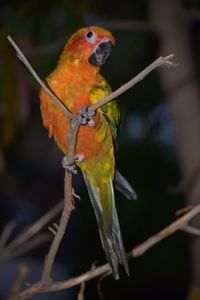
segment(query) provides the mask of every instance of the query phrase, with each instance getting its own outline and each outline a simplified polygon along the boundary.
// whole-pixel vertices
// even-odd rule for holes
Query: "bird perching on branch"
[[[115,182],[116,188],[122,192],[129,199],[135,199],[136,195],[133,189],[126,179],[115,169],[115,151],[118,141],[118,136],[120,117],[120,112],[116,101],[110,102],[96,111],[95,114],[88,111],[88,107],[111,93],[111,89],[109,85],[106,81],[99,73],[101,67],[106,61],[115,43],[115,40],[112,34],[106,30],[98,27],[89,27],[78,30],[68,41],[60,57],[58,64],[52,73],[47,77],[46,81],[51,89],[70,111],[74,113],[81,113],[83,118],[83,124],[80,126],[77,137],[75,162],[81,169],[95,213],[103,247],[115,278],[119,279],[118,268],[119,263],[123,265],[127,274],[129,274],[127,259],[122,239],[115,204],[113,182]],[[60,149],[67,155],[67,143],[66,139],[69,128],[69,121],[66,117],[63,112],[42,89],[40,93],[41,109],[44,125],[49,131],[49,137],[53,136]],[[75,165],[70,165],[65,157],[63,164],[69,172],[76,173]]]

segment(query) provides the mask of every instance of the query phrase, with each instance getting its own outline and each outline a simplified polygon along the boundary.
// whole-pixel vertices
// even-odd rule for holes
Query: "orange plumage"
[[[113,180],[118,176],[118,182],[120,186],[120,190],[129,198],[134,198],[135,194],[131,187],[119,172],[115,172],[114,141],[117,143],[118,127],[120,115],[117,103],[113,101],[97,111],[94,118],[95,126],[91,127],[88,125],[80,126],[77,137],[76,154],[80,154],[84,157],[84,161],[77,163],[82,171],[88,190],[89,195],[95,212],[103,247],[115,278],[118,279],[118,263],[123,264],[127,274],[129,273],[126,255],[123,244],[116,210],[113,186]],[[109,94],[111,90],[108,84],[105,80],[99,73],[100,67],[104,64],[110,53],[111,49],[115,42],[114,38],[110,32],[98,27],[91,27],[87,28],[83,28],[73,35],[66,45],[56,68],[46,80],[50,88],[72,113],[79,113],[83,106],[89,106]],[[54,138],[61,150],[66,154],[67,152],[67,135],[69,127],[69,121],[61,110],[42,89],[40,95],[42,116],[44,126],[49,129],[49,136]]]
[[[87,43],[84,33],[90,29],[87,28],[81,29],[70,39],[65,47],[58,64],[55,69],[46,80],[49,86],[61,101],[66,105],[69,110],[77,114],[83,106],[88,106],[92,104],[90,100],[90,92],[92,87],[98,86],[99,82],[99,67],[92,67],[88,62],[88,58],[92,50],[97,46],[101,39],[106,37],[114,42],[113,36],[107,31],[103,29],[95,27],[90,28],[92,29],[96,29],[97,33],[97,38],[94,44]],[[40,94],[41,104],[41,110],[43,117],[43,125],[49,129],[49,137],[55,136],[54,137],[58,145],[65,154],[67,149],[66,138],[69,124],[64,114],[58,106],[54,104],[50,97],[46,94],[44,90],[41,90]],[[76,149],[76,153],[84,153],[85,157],[88,158],[95,156],[100,153],[102,145],[96,141],[96,134],[92,128],[88,126],[81,126],[81,127],[78,133]],[[98,111],[94,119],[97,124],[101,122]],[[86,147],[89,143],[90,147]]]

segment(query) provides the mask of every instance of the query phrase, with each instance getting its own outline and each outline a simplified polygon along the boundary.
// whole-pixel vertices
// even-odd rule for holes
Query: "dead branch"
[[[22,286],[28,275],[29,271],[26,265],[23,265],[19,266],[19,272],[17,277],[15,281],[12,286],[9,298],[11,298],[17,294],[18,293],[19,293],[22,287]]]
[[[15,220],[11,220],[13,221],[8,222],[3,229],[1,234],[0,237],[0,252],[2,252],[5,248],[8,241],[10,237],[17,225],[17,222]]]
[[[182,230],[188,233],[199,237],[200,235],[200,229],[198,229],[192,226],[188,225],[186,225]]]
[[[23,300],[28,299],[32,296],[39,293],[50,292],[55,292],[61,290],[70,288],[92,279],[106,273],[111,271],[109,264],[108,263],[101,266],[92,268],[92,269],[74,278],[61,282],[54,282],[47,286],[42,286],[40,282],[32,286],[15,297],[8,300]],[[181,230],[188,224],[188,222],[200,213],[200,205],[197,205],[190,211],[153,236],[149,238],[144,242],[130,251],[127,258],[132,259],[141,256],[151,248],[162,240],[176,232],[176,231]]]
[[[71,119],[73,115],[57,96],[51,91],[49,87],[47,87],[37,74],[22,52],[14,41],[10,36],[7,36],[8,40],[15,50],[17,54],[18,57],[30,72],[35,79],[39,84],[51,98],[54,102],[55,104],[59,106],[68,118]]]
[[[26,253],[43,244],[46,242],[51,240],[51,238],[50,234],[46,233],[40,233],[35,236],[29,241],[28,241],[24,244],[23,244],[14,251],[12,252],[6,253],[5,258],[8,259],[14,258],[21,255]]]
[[[132,79],[123,85],[115,91],[104,98],[100,100],[96,103],[89,107],[89,110],[90,112],[95,111],[101,107],[114,99],[115,99],[126,91],[131,88],[139,82],[143,80],[149,73],[161,66],[173,67],[177,65],[173,63],[172,60],[174,56],[173,54],[172,54],[165,57],[160,57],[157,59],[151,64],[136,76]]]
[[[30,227],[25,228],[23,232],[22,232],[11,242],[7,248],[7,251],[10,251],[26,242],[27,241],[35,235],[49,223],[61,210],[63,206],[63,200],[62,200],[47,212],[40,218],[34,223],[29,226]]]
[[[64,191],[65,197],[64,206],[63,210],[56,236],[55,236],[51,245],[50,248],[48,255],[46,256],[44,268],[41,280],[42,284],[46,284],[50,281],[50,277],[53,266],[58,249],[61,241],[65,232],[70,216],[71,212],[74,208],[73,204],[72,185],[72,174],[66,171],[65,172],[65,180]],[[70,127],[67,139],[68,151],[68,157],[67,157],[69,164],[74,163],[75,151],[76,139],[79,127],[82,122],[82,118],[79,114],[78,116],[73,118],[70,123]]]
[[[81,283],[80,288],[78,295],[77,300],[84,300],[85,296],[84,298],[85,286],[85,281]]]
[[[43,242],[48,240],[49,239],[49,235],[45,234],[37,235],[38,241],[34,237],[38,233],[62,210],[63,206],[63,200],[62,200],[48,211],[41,217],[32,224],[26,228],[12,241],[6,245],[7,239],[9,237],[10,231],[14,226],[15,222],[13,224],[13,221],[9,222],[2,234],[0,240],[0,260],[9,259],[10,259],[17,256],[22,254],[29,250],[34,248]]]

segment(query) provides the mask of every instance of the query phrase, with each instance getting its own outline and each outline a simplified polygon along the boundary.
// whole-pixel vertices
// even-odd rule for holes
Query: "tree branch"
[[[200,229],[198,229],[192,226],[188,225],[186,225],[182,230],[188,233],[199,237],[200,235]]]
[[[96,103],[89,107],[89,111],[91,112],[95,111],[104,105],[116,98],[135,85],[139,82],[143,80],[147,75],[155,69],[161,66],[173,67],[177,65],[172,62],[172,58],[175,56],[172,54],[165,57],[160,57],[157,59],[151,64],[136,76],[132,79],[123,85],[115,91],[104,98],[100,100]]]
[[[54,102],[57,106],[58,105],[69,119],[72,119],[73,114],[72,114],[55,94],[51,91],[49,87],[47,87],[37,74],[22,52],[14,41],[10,36],[7,36],[8,40],[15,50],[16,50],[17,54],[18,57],[30,72],[35,79],[39,84],[51,98]]]
[[[48,286],[43,286],[42,289],[39,282],[21,293],[17,296],[11,299],[14,300],[25,300],[38,293],[38,286],[41,293],[46,292],[55,292],[61,290],[70,288],[92,279],[106,273],[111,271],[109,264],[108,263],[101,266],[92,269],[74,278],[61,282],[55,282]],[[176,231],[181,230],[188,224],[188,222],[200,213],[200,205],[197,205],[187,213],[153,236],[149,238],[144,242],[130,251],[127,258],[132,259],[141,256],[151,248],[162,240],[176,232]]]
[[[55,236],[50,248],[49,252],[45,260],[45,264],[43,272],[41,282],[46,285],[49,281],[54,261],[61,241],[65,232],[70,216],[71,212],[74,208],[73,204],[72,185],[72,174],[66,171],[65,172],[65,187],[64,191],[65,197],[64,206],[57,233]],[[78,115],[72,119],[70,123],[70,127],[67,140],[68,150],[68,155],[67,159],[69,163],[69,164],[74,163],[76,140],[79,127],[81,125],[82,121],[82,117]]]
[[[48,211],[41,217],[32,224],[26,228],[11,242],[6,246],[3,253],[1,253],[1,258],[6,258],[10,256],[11,252],[15,252],[17,248],[22,246],[26,242],[28,241],[40,231],[62,210],[63,204],[63,200],[56,205]]]
[[[15,281],[14,282],[10,292],[9,298],[11,298],[16,295],[16,294],[20,292],[22,286],[28,275],[29,271],[26,265],[20,265],[19,268],[19,272]]]

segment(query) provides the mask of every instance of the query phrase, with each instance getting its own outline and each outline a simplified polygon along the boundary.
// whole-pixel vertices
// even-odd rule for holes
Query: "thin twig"
[[[19,267],[19,272],[15,281],[11,289],[9,297],[10,298],[14,297],[17,293],[19,293],[22,287],[22,286],[28,275],[29,271],[26,265],[22,265],[20,266]]]
[[[14,258],[30,251],[44,243],[51,240],[51,238],[50,234],[46,233],[41,233],[35,236],[24,244],[22,244],[20,248],[19,246],[14,252],[10,252],[6,255],[5,256],[6,259],[9,259]]]
[[[102,283],[105,278],[111,274],[112,274],[111,270],[105,273],[99,278],[97,286],[97,289],[99,297],[101,300],[104,300],[104,296],[102,290]]]
[[[0,251],[5,248],[6,244],[8,241],[10,237],[17,225],[17,222],[15,220],[11,220],[13,221],[8,222],[3,229],[1,234],[0,237]]]
[[[91,112],[95,111],[99,108],[116,98],[135,85],[139,82],[143,80],[147,75],[155,69],[161,66],[164,66],[173,67],[177,65],[172,62],[172,58],[175,56],[172,54],[165,57],[160,57],[157,59],[151,64],[136,76],[132,79],[123,85],[115,91],[104,98],[100,100],[96,103],[89,107],[89,111]]]
[[[176,215],[177,217],[186,213],[190,211],[194,208],[194,205],[189,205],[191,206],[187,206],[176,211]]]
[[[187,223],[198,214],[200,213],[200,205],[197,205],[187,213],[181,217],[154,236],[149,238],[146,242],[132,250],[130,254],[134,257],[137,257],[142,255],[143,254],[150,248],[166,237],[172,234],[176,231],[180,229],[184,228]]]
[[[85,286],[86,285],[85,281],[83,281],[80,286],[80,289],[78,295],[77,300],[84,300],[85,296],[84,298]]]
[[[42,229],[62,210],[64,201],[62,200],[47,212],[40,218],[34,223],[29,226],[29,227],[24,229],[24,231],[19,234],[10,244],[6,247],[5,252],[9,253],[15,251],[16,248],[21,246],[22,245],[31,238],[35,235]]]
[[[186,225],[186,226],[182,228],[182,230],[188,233],[199,237],[200,235],[200,229],[198,229],[192,226],[188,225]]]
[[[37,74],[22,52],[14,41],[10,36],[7,36],[8,40],[13,47],[16,51],[19,58],[26,67],[28,69],[35,79],[39,84],[51,98],[54,102],[57,106],[58,105],[69,119],[72,119],[73,115],[68,109],[54,93],[47,87]]]
[[[53,292],[61,290],[66,289],[79,285],[83,282],[85,282],[97,277],[110,271],[111,271],[109,264],[108,263],[88,271],[74,278],[61,282],[54,282],[48,286],[41,287],[41,283],[36,284],[24,291],[17,296],[11,300],[25,300],[38,293],[49,292]],[[128,257],[130,259],[138,257],[142,255],[159,242],[179,230],[182,230],[190,220],[200,213],[200,205],[196,205],[192,210],[187,213],[153,236],[149,238],[144,242],[129,252]]]

